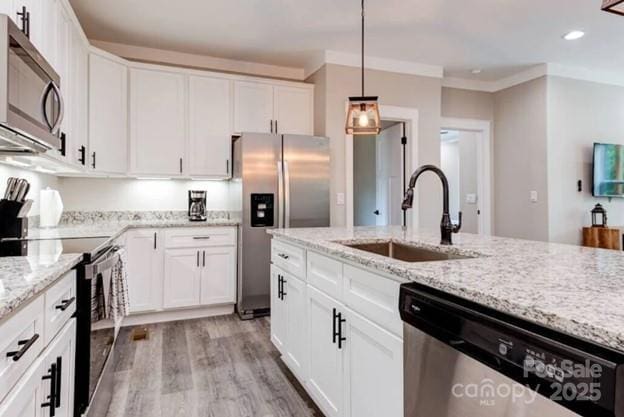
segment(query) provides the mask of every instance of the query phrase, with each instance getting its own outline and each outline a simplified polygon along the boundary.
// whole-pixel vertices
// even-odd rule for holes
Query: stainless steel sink
[[[443,261],[465,259],[470,259],[474,257],[451,253],[447,253],[389,241],[387,242],[343,244],[345,246],[375,254],[399,260],[407,262],[420,262]]]

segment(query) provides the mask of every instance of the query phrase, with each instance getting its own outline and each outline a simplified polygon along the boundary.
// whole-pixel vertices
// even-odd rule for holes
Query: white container
[[[63,204],[60,195],[57,190],[47,188],[40,191],[40,227],[45,228],[52,228],[57,226],[60,220],[63,210]]]

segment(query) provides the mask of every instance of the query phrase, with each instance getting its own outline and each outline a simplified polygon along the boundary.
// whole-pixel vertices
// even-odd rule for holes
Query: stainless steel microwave
[[[59,75],[37,50],[27,37],[8,16],[0,14],[0,153],[38,153],[61,148],[60,129],[64,114],[64,104],[60,88],[61,82]]]

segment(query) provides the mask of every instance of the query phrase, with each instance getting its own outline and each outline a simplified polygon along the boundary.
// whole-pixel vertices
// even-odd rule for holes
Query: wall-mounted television
[[[594,143],[593,158],[593,189],[592,194],[596,197],[624,197],[624,145]]]

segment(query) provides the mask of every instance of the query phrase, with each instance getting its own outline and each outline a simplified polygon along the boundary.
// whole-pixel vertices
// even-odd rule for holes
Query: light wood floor
[[[283,364],[277,351],[270,342],[269,322],[267,318],[241,322],[236,315],[226,316],[141,326],[149,330],[148,340],[132,341],[132,328],[122,328],[119,337],[118,355],[115,371],[115,387],[112,404],[107,417],[214,417],[323,416]]]

